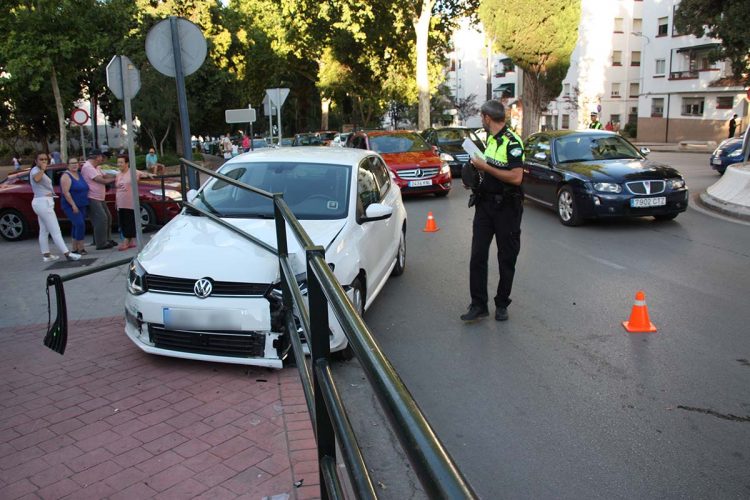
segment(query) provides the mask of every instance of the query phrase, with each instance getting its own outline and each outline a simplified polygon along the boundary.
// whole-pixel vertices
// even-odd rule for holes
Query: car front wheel
[[[11,209],[5,211],[0,214],[0,236],[7,241],[17,241],[25,238],[29,230],[29,225],[28,223],[20,212]]]
[[[356,277],[350,286],[352,294],[351,299],[352,305],[360,316],[364,316],[365,294],[365,289],[360,277]],[[332,357],[337,360],[341,360],[346,361],[352,359],[354,356],[354,352],[351,346],[351,344],[347,343],[347,347],[342,350],[332,353]]]
[[[403,273],[405,269],[406,253],[406,249],[405,234],[407,228],[403,227],[400,233],[399,245],[396,257],[396,262],[392,272],[392,276],[399,276]]]
[[[570,186],[563,186],[558,193],[557,206],[558,215],[561,223],[567,226],[579,226],[582,222],[575,199],[574,192]]]

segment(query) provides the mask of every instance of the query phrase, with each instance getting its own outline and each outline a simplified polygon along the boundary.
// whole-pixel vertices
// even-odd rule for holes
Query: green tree
[[[423,129],[430,126],[430,97],[432,89],[428,66],[428,61],[430,52],[429,45],[431,34],[450,32],[455,26],[455,20],[463,16],[474,15],[480,0],[409,0],[402,3],[406,13],[412,24],[416,41],[416,83],[419,101],[418,128]],[[445,46],[441,47],[434,47],[432,52],[443,56]]]
[[[675,25],[679,32],[693,35],[697,37],[707,36],[721,40],[721,50],[715,54],[714,60],[726,59],[730,61],[735,77],[744,84],[750,84],[750,29],[748,28],[749,8],[747,0],[682,0],[677,7],[674,18]]]
[[[488,34],[494,41],[495,47],[510,57],[523,71],[523,134],[527,135],[537,131],[542,111],[546,108],[549,101],[560,93],[562,83],[570,64],[570,57],[577,41],[581,10],[580,0],[538,0],[532,3],[521,0],[483,0],[479,10],[479,16]]]
[[[103,72],[104,59],[101,55],[123,37],[128,28],[129,2],[122,0],[99,1],[95,0],[7,0],[0,5],[0,30],[4,35],[0,42],[0,70],[8,81],[3,90],[11,90],[10,95],[3,95],[3,111],[17,120],[32,109],[39,109],[40,104],[50,104],[47,96],[51,94],[62,156],[67,159],[66,119],[76,99],[84,98],[88,86],[86,75],[99,70]],[[49,121],[45,120],[40,124],[30,123],[32,137],[48,143],[50,139]]]

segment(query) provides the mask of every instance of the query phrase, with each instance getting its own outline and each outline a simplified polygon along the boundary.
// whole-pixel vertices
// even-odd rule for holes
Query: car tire
[[[660,222],[670,221],[674,219],[678,216],[678,213],[672,213],[670,214],[655,215],[654,217],[655,221]]]
[[[9,209],[0,213],[0,236],[7,241],[18,241],[26,238],[29,232],[29,223],[18,210]]]
[[[574,192],[570,186],[564,186],[558,191],[557,200],[557,213],[560,221],[563,225],[570,226],[577,226],[582,223],[582,219],[580,216],[575,198]]]
[[[396,257],[396,262],[394,267],[392,271],[392,276],[398,276],[402,275],[405,269],[406,261],[406,244],[405,237],[406,229],[405,225],[404,225],[400,234],[399,244]]]
[[[149,229],[155,227],[157,222],[155,213],[152,207],[148,205],[140,205],[141,225],[143,229]]]
[[[352,293],[352,304],[360,316],[364,316],[364,308],[366,297],[366,291],[360,277],[356,277],[350,286]],[[351,346],[348,342],[347,346],[342,350],[332,353],[332,358],[336,360],[343,361],[351,360],[354,356],[354,352]]]

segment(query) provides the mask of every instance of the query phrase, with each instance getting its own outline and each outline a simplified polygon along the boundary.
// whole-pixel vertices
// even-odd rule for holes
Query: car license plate
[[[666,197],[654,197],[650,198],[635,198],[630,200],[631,207],[638,208],[653,207],[658,206],[662,206],[666,205]]]
[[[717,158],[713,158],[712,160],[712,164],[715,165],[721,165],[722,163],[721,159]]]
[[[163,308],[163,319],[165,327],[172,330],[242,330],[242,318],[241,311],[236,309],[216,310],[186,309],[174,308]]]
[[[433,184],[431,179],[428,179],[424,180],[409,181],[407,186],[412,187],[429,186]]]

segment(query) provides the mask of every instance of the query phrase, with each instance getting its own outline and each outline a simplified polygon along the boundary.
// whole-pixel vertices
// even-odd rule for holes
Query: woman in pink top
[[[132,194],[131,175],[129,171],[129,160],[127,155],[120,155],[117,159],[117,165],[120,170],[115,179],[116,195],[116,204],[118,215],[119,224],[125,239],[118,247],[118,250],[123,251],[138,246],[134,240],[136,236],[136,222]],[[152,178],[151,174],[135,170],[138,178]]]

